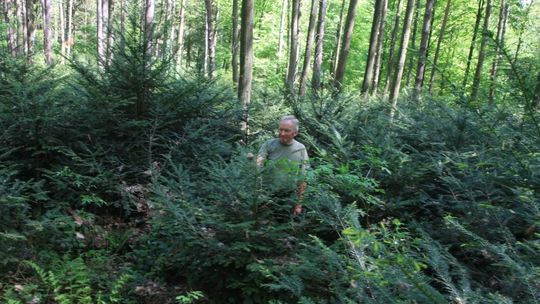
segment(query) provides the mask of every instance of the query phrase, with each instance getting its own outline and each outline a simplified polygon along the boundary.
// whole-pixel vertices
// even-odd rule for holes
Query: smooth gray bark
[[[288,70],[286,80],[286,87],[289,93],[293,94],[294,90],[294,85],[296,77],[297,68],[298,50],[298,43],[300,27],[299,18],[300,20],[300,0],[292,0],[292,10],[290,26],[290,42],[289,53]]]
[[[418,55],[418,60],[417,69],[414,87],[413,99],[417,100],[420,96],[422,89],[423,82],[427,57],[428,45],[430,37],[434,5],[435,0],[427,0],[426,4],[423,22],[422,33],[419,52]]]
[[[310,65],[312,49],[315,33],[315,29],[317,14],[318,0],[312,0],[311,6],[310,17],[308,27],[308,31],[307,35],[305,51],[303,65],[300,80],[299,91],[299,95],[302,96],[305,94],[305,90],[306,86],[308,70]]]
[[[327,0],[320,0],[317,27],[316,43],[315,58],[313,66],[312,85],[311,83],[313,89],[316,90],[320,89],[321,85],[321,72],[323,57],[323,48],[325,24],[325,20],[327,7]]]
[[[350,47],[356,13],[356,9],[358,4],[358,0],[351,0],[349,5],[346,22],[345,23],[345,30],[343,34],[342,45],[339,56],[339,59],[334,78],[334,85],[338,90],[342,88],[343,81]]]
[[[473,84],[471,88],[471,100],[476,100],[481,80],[481,78],[485,56],[486,51],[485,51],[489,35],[489,22],[491,15],[491,11],[492,7],[491,0],[487,0],[483,26],[482,31],[482,37],[479,51],[477,64],[473,80]]]
[[[391,118],[394,115],[396,107],[400,89],[401,82],[403,74],[404,66],[406,59],[409,40],[411,29],[412,20],[415,2],[415,0],[408,0],[406,10],[404,23],[401,40],[399,58],[397,64],[397,68],[393,78],[390,96],[391,106]]]

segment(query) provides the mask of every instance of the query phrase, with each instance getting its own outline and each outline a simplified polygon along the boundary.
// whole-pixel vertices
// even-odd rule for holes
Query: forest
[[[14,304],[205,303],[494,303],[540,303],[540,2],[533,0],[1,0],[0,19],[0,303]],[[283,115],[293,115],[299,120],[298,142],[305,144],[310,165],[303,175],[304,194],[284,191],[283,185],[295,186],[299,177],[269,162],[262,166],[255,161],[262,144],[278,136],[278,123]],[[292,207],[301,203],[301,213]]]

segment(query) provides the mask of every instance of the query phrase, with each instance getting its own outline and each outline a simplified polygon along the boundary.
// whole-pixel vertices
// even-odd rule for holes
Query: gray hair
[[[280,122],[286,121],[290,121],[292,122],[296,132],[300,131],[299,130],[299,120],[293,115],[285,115],[284,117],[283,115],[279,121]]]

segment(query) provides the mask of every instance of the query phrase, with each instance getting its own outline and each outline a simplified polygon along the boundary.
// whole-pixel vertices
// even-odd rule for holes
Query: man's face
[[[286,121],[281,121],[279,124],[278,133],[279,131],[279,139],[282,144],[291,144],[298,132],[296,131],[293,123],[289,120],[284,120]]]

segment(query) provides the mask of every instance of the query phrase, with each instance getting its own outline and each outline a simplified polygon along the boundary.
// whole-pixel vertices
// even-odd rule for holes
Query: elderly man
[[[264,143],[260,149],[257,156],[256,162],[258,166],[262,166],[266,160],[279,163],[286,166],[277,166],[285,169],[287,173],[299,175],[300,180],[297,186],[297,191],[299,202],[293,207],[293,212],[296,216],[302,212],[302,205],[300,204],[306,187],[306,183],[303,179],[305,173],[309,166],[309,158],[305,146],[301,143],[295,140],[299,130],[299,120],[291,115],[281,117],[278,127],[278,138],[271,139]]]

